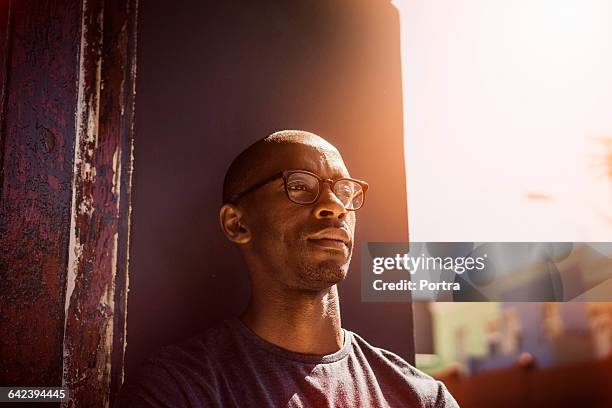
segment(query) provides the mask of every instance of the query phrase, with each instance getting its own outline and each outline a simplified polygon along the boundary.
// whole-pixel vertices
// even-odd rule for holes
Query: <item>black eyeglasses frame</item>
[[[243,191],[235,195],[232,199],[227,201],[229,204],[237,204],[238,200],[262,187],[266,184],[274,180],[282,177],[283,179],[285,192],[289,200],[294,203],[301,205],[310,205],[318,201],[322,190],[321,184],[325,183],[329,184],[333,193],[335,184],[338,182],[346,180],[353,182],[361,186],[363,193],[363,199],[361,205],[357,208],[351,209],[347,208],[348,211],[355,211],[361,208],[365,202],[366,195],[369,185],[367,182],[360,180],[346,177],[335,179],[325,179],[316,174],[306,170],[284,170],[286,171],[279,172],[265,179],[260,181]],[[314,199],[308,202],[297,202],[292,199],[287,188],[287,182],[290,174],[301,173],[313,176],[319,181],[319,186],[318,193]]]

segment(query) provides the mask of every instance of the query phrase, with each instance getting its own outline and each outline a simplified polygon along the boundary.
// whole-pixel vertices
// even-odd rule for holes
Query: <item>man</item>
[[[226,237],[240,248],[250,274],[253,292],[249,305],[240,319],[230,320],[180,345],[165,348],[146,364],[137,383],[122,390],[122,406],[225,407],[456,407],[457,403],[442,384],[416,369],[393,353],[373,347],[355,333],[342,329],[337,286],[347,275],[354,242],[355,213],[364,203],[368,183],[352,179],[337,149],[320,137],[304,131],[281,131],[253,144],[236,158],[226,174],[223,191],[223,204],[219,213],[221,227]]]

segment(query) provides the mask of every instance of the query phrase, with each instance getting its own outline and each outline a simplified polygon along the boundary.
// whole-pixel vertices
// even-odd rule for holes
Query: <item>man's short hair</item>
[[[321,137],[313,133],[301,130],[283,130],[271,134],[259,140],[252,144],[239,154],[231,163],[226,173],[224,180],[222,198],[224,203],[231,202],[236,195],[250,186],[258,180],[250,180],[249,174],[258,174],[257,170],[264,162],[272,150],[271,147],[280,144],[298,144],[316,147],[325,147],[337,151],[335,147]]]

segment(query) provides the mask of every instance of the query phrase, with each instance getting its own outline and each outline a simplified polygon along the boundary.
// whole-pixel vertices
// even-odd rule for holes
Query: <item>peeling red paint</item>
[[[129,224],[129,193],[131,178],[121,177],[122,168],[128,176],[131,168],[132,119],[121,116],[133,97],[133,90],[123,88],[134,81],[128,52],[129,42],[135,40],[134,26],[127,23],[135,14],[136,2],[91,0],[85,3],[83,28],[83,51],[81,55],[81,90],[78,109],[79,139],[76,155],[75,171],[76,175],[73,218],[74,232],[72,249],[76,250],[74,270],[70,273],[66,317],[64,378],[71,391],[71,402],[65,405],[106,406],[111,402],[112,362],[115,361],[117,372],[122,373],[124,342],[122,334],[125,327],[125,306],[115,298],[125,296],[127,273],[127,250],[128,238],[124,226]],[[121,341],[113,341],[117,331]],[[114,360],[115,353],[121,357]]]
[[[71,194],[74,123],[73,119],[76,96],[76,73],[79,26],[64,23],[77,19],[80,13],[79,3],[74,0],[52,1],[10,1],[10,28],[8,40],[1,43],[0,55],[7,59],[2,79],[4,100],[2,116],[2,185],[0,219],[0,308],[1,312],[0,357],[0,384],[61,386],[63,320],[64,314],[63,299]],[[48,132],[52,128],[55,141],[52,150],[48,150]],[[51,61],[56,68],[49,71]],[[5,0],[1,10],[7,10]]]
[[[122,380],[123,366],[132,157],[136,22],[137,0],[50,0],[43,2],[32,0],[0,0],[0,234],[0,385],[33,386],[68,386],[71,398],[63,406],[108,406]]]

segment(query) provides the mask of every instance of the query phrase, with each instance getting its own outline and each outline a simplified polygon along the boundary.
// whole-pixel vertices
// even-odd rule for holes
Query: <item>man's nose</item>
[[[315,216],[320,219],[327,218],[331,218],[344,219],[348,212],[345,207],[332,190],[329,184],[325,183],[315,206]]]

